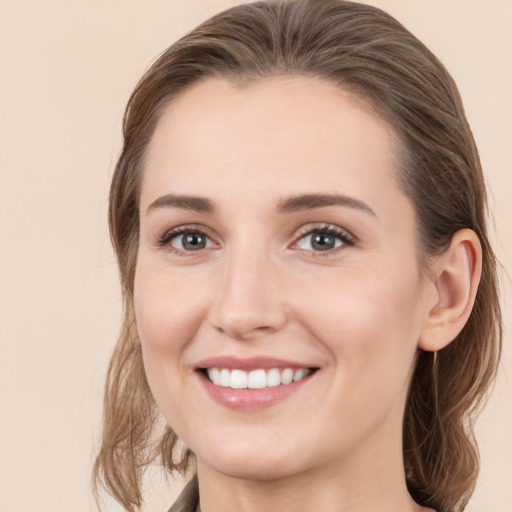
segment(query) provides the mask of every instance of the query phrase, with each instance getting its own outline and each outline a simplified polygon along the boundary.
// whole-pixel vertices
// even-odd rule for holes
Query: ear
[[[418,346],[427,351],[436,351],[443,348],[456,338],[466,323],[473,307],[481,275],[482,257],[482,251],[480,242],[475,232],[468,229],[463,229],[454,234],[448,249],[431,264],[429,277],[432,293],[429,297],[424,323],[420,337]]]

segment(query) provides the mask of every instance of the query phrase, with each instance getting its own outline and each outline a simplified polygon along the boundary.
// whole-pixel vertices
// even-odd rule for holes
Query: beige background
[[[0,0],[0,512],[78,512],[95,510],[89,489],[90,456],[98,433],[103,380],[108,358],[118,331],[120,308],[117,274],[106,227],[107,188],[120,143],[120,123],[125,102],[136,81],[153,58],[181,34],[220,9],[239,2],[223,0]],[[390,11],[435,51],[458,81],[479,147],[494,203],[499,257],[512,270],[512,173],[512,0],[373,0],[373,4]],[[478,488],[468,512],[512,512],[512,368],[511,331],[508,327],[503,367],[496,388],[477,430],[484,460]],[[145,511],[163,512],[170,503],[168,492],[155,472]],[[505,281],[506,321],[510,327],[511,288]],[[110,503],[107,510],[119,510]]]

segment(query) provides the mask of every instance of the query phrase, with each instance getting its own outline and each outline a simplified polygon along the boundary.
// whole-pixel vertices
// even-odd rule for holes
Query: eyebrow
[[[370,214],[376,217],[375,213],[365,202],[349,196],[334,194],[302,194],[283,199],[278,202],[277,209],[278,213],[284,214],[332,206],[344,206],[356,209]],[[213,202],[207,198],[201,197],[171,194],[167,194],[158,198],[149,205],[148,209],[148,213],[153,210],[161,208],[171,207],[189,210],[200,213],[211,214],[215,213],[215,207]]]
[[[299,211],[308,210],[331,206],[344,206],[356,209],[370,214],[376,217],[375,213],[367,204],[362,201],[352,197],[344,195],[332,194],[305,194],[295,196],[282,200],[278,204],[277,209],[279,213],[291,213]]]
[[[194,211],[200,213],[205,213],[210,214],[214,213],[215,209],[213,202],[208,199],[201,197],[188,196],[182,195],[168,194],[158,198],[148,206],[148,213],[152,210],[167,207],[179,208]]]

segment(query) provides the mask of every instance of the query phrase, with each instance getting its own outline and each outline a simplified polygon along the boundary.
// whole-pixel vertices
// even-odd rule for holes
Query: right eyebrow
[[[283,199],[280,201],[277,208],[279,213],[292,213],[298,211],[309,210],[331,206],[344,206],[356,209],[364,212],[376,217],[375,213],[367,204],[360,200],[350,196],[335,194],[304,194]]]
[[[214,204],[209,200],[203,197],[188,196],[184,195],[167,194],[158,198],[149,205],[147,212],[148,213],[152,210],[171,207],[184,209],[194,211],[200,213],[212,214],[215,210]]]

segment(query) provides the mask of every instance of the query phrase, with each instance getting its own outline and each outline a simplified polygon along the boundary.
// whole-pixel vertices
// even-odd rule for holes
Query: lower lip
[[[211,398],[216,402],[228,408],[242,410],[255,410],[269,407],[287,398],[300,390],[304,384],[310,380],[314,374],[310,374],[301,380],[286,385],[282,385],[260,389],[235,389],[214,385],[203,373],[199,373],[200,380]]]

